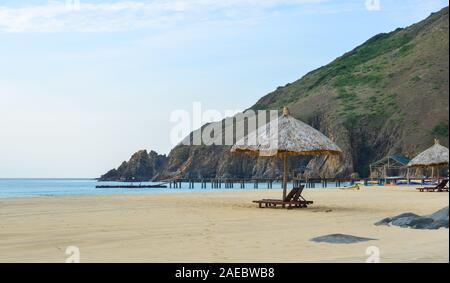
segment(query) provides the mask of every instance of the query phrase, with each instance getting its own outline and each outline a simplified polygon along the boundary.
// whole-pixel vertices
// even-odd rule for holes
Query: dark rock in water
[[[328,235],[312,238],[311,241],[318,242],[322,242],[338,244],[348,244],[362,242],[375,240],[377,239],[359,237],[350,235],[340,234],[332,234]]]
[[[432,229],[449,228],[449,207],[446,207],[430,215],[424,216],[420,216],[413,213],[404,213],[400,215],[393,217],[389,217],[375,223],[376,226],[383,225],[387,225],[391,224],[397,226],[405,228],[422,229]]]

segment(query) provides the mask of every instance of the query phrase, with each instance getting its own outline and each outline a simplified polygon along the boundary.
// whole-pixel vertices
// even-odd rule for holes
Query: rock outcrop
[[[124,161],[117,169],[113,169],[108,172],[99,178],[100,181],[149,181],[154,180],[165,166],[168,158],[164,155],[160,155],[153,151],[149,153],[145,150],[141,150],[133,154],[128,162]]]
[[[412,213],[404,213],[397,216],[391,217],[386,218],[376,223],[374,223],[378,226],[383,225],[392,225],[401,227],[405,228],[420,229],[424,229],[433,230],[443,228],[449,228],[449,207],[446,207],[430,215],[422,216]]]

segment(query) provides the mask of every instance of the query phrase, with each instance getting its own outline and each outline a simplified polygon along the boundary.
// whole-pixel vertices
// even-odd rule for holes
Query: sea
[[[0,179],[0,198],[40,197],[63,196],[107,195],[127,194],[158,193],[193,192],[217,191],[238,190],[242,190],[239,183],[234,184],[234,189],[224,189],[222,183],[222,189],[211,188],[211,184],[209,182],[206,188],[201,188],[201,183],[196,183],[191,190],[188,183],[182,183],[181,188],[154,188],[144,189],[96,188],[96,185],[117,185],[122,184],[131,185],[155,185],[161,183],[148,182],[136,183],[99,182],[94,179]],[[244,189],[249,190],[257,190],[252,183],[246,183]],[[281,189],[281,183],[273,183],[273,190]],[[261,182],[258,187],[261,189],[266,188],[265,183]],[[334,183],[329,183],[327,187],[334,188]],[[317,189],[323,186],[319,183],[314,187]],[[293,184],[289,184],[290,189]]]

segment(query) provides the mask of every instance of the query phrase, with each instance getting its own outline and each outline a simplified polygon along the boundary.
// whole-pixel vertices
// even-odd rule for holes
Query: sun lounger
[[[293,200],[295,196],[299,193],[300,193],[300,195],[304,188],[304,186],[302,186],[298,188],[294,188],[287,194],[286,198],[286,202],[287,201]],[[278,199],[262,199],[267,201],[269,200],[278,201],[282,201]]]
[[[303,191],[304,187],[305,186],[300,186],[302,187],[292,189],[287,196],[285,200],[275,199],[265,199],[254,201],[252,202],[259,204],[260,209],[261,208],[266,207],[276,207],[279,205],[290,208],[305,208],[309,205],[314,203],[312,201],[308,201],[301,195]]]
[[[436,192],[434,191],[443,192],[447,192],[450,190],[445,186],[448,184],[448,180],[442,180],[441,183],[434,187],[426,187],[416,188],[421,192]]]

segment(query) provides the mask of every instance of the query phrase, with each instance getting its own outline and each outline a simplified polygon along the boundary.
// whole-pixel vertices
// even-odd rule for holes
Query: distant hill
[[[362,176],[368,176],[368,164],[390,154],[398,153],[411,157],[420,151],[432,145],[434,138],[439,138],[442,144],[448,146],[449,102],[449,20],[447,7],[424,20],[407,28],[377,35],[360,46],[338,58],[329,64],[311,72],[299,80],[278,89],[260,99],[251,109],[280,109],[284,106],[289,106],[292,115],[320,130],[335,141],[344,151],[343,157],[321,158],[300,157],[291,159],[291,167],[296,173],[303,166],[308,165],[307,175],[317,177],[348,176],[355,172]],[[281,165],[277,159],[259,159],[243,156],[231,156],[228,146],[176,146],[156,170],[149,171],[143,175],[139,172],[139,178],[148,179],[158,178],[163,179],[176,176],[193,177],[271,177],[281,175]],[[116,173],[117,178],[124,177]]]
[[[167,157],[164,155],[160,155],[153,151],[149,153],[145,150],[141,150],[132,155],[132,156],[128,162],[124,161],[117,169],[113,169],[109,171],[100,178],[103,181],[145,181],[150,180],[164,168],[167,160]]]

